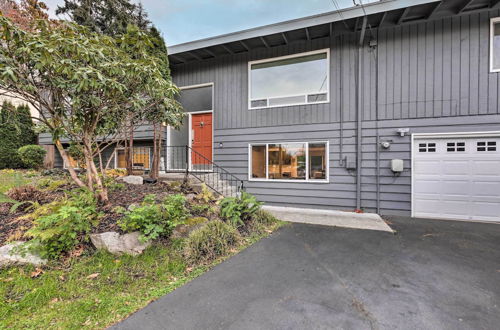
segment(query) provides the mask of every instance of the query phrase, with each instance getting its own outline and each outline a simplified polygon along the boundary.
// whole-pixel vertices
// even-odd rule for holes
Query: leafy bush
[[[202,227],[192,232],[186,240],[184,248],[184,254],[189,263],[193,264],[201,262],[208,262],[212,261],[218,257],[227,254],[231,249],[237,245],[240,239],[238,231],[234,227],[219,220],[208,222],[208,223]]]
[[[223,199],[220,204],[220,210],[221,216],[232,224],[233,226],[238,227],[243,225],[249,220],[250,220],[255,213],[260,210],[262,203],[257,201],[254,196],[246,192],[242,192],[241,196],[237,197],[228,197]]]
[[[92,226],[96,225],[99,219],[100,215],[97,211],[96,202],[92,193],[87,190],[79,190],[70,197],[50,204],[44,208],[42,213],[38,208],[35,212],[44,214],[34,220],[34,227],[27,231],[25,235],[33,239],[28,243],[31,248],[39,250],[42,257],[53,259],[59,258],[62,253],[72,250],[77,244],[88,239],[88,234],[91,230]]]
[[[21,160],[23,164],[26,168],[35,168],[33,169],[42,168],[44,160],[46,154],[46,150],[42,147],[38,145],[26,145],[18,149],[18,153]]]
[[[213,192],[209,189],[207,185],[203,183],[202,186],[201,192],[197,195],[197,198],[204,201],[206,203],[210,202],[210,201],[214,200],[214,196]]]
[[[108,176],[114,178],[123,176],[127,175],[127,173],[126,169],[107,169],[105,172],[107,177]]]
[[[121,229],[127,232],[137,231],[141,232],[140,240],[143,241],[153,240],[162,237],[167,237],[177,225],[184,223],[189,214],[188,210],[185,206],[186,200],[184,196],[179,194],[175,194],[166,197],[163,203],[156,203],[155,195],[150,195],[146,196],[140,206],[133,208],[131,211],[125,212],[125,217],[118,222]]]
[[[0,109],[0,169],[7,168],[23,168],[23,163],[18,154],[18,149],[25,145],[36,143],[36,135],[34,131],[34,127],[29,108],[23,105],[17,107],[17,108],[8,102],[4,102]]]

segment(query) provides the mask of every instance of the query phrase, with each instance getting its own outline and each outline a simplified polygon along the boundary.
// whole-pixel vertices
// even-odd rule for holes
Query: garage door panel
[[[474,196],[481,197],[487,197],[489,196],[500,197],[500,182],[482,181],[473,181],[472,184],[471,194]]]
[[[440,161],[438,160],[434,161],[430,160],[424,160],[420,162],[419,166],[414,169],[414,173],[420,175],[427,175],[425,174],[432,175],[436,175],[436,171],[440,166]]]
[[[499,214],[494,210],[497,208],[495,208],[498,203],[498,201],[496,202],[487,203],[485,202],[477,202],[472,205],[472,208],[471,213],[475,215],[476,218],[485,220],[489,220],[493,219],[498,218]]]
[[[413,215],[419,217],[495,221],[500,221],[500,151],[494,150],[485,150],[483,141],[495,141],[499,146],[500,138],[449,137],[432,139],[415,139],[413,154]],[[432,153],[428,149],[433,149]]]
[[[477,160],[473,162],[472,169],[472,175],[483,176],[488,175],[497,176],[499,173],[499,161],[494,159],[489,159],[487,160]]]
[[[445,172],[442,174],[451,175],[468,175],[469,172],[470,174],[470,162],[466,160],[459,161],[457,160],[452,160],[448,161],[443,161],[441,165],[441,166],[445,166],[444,167]]]

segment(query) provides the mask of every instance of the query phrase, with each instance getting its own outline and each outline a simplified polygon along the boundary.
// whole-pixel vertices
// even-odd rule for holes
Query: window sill
[[[321,104],[326,104],[331,102],[328,100],[326,101],[317,102],[301,103],[289,104],[272,106],[260,107],[249,107],[248,110],[260,110],[264,109],[281,108],[296,106],[305,106]]]
[[[283,179],[261,179],[251,178],[247,181],[252,182],[268,182],[293,183],[317,183],[326,184],[331,182],[328,180],[303,180],[289,179],[291,180]]]

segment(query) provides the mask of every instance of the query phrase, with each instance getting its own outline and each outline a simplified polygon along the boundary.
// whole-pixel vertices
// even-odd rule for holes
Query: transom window
[[[419,152],[436,152],[436,143],[419,143]]]
[[[465,142],[447,142],[447,152],[464,152],[465,150]]]
[[[249,158],[250,162],[249,171],[249,180],[272,180],[295,181],[328,181],[328,142],[291,142],[289,143],[274,143],[256,144],[250,145],[249,151],[250,153]]]
[[[249,62],[249,108],[254,109],[329,102],[329,49],[270,59]]]
[[[481,152],[486,151],[496,151],[496,141],[478,141],[477,144],[477,151]]]
[[[490,72],[500,72],[500,17],[495,18],[491,19],[490,34]]]

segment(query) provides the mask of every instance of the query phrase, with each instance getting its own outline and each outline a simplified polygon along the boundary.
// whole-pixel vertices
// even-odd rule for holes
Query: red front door
[[[212,161],[212,113],[205,113],[203,114],[193,114],[191,122],[192,123],[191,140],[191,144],[193,151],[191,157],[191,165],[209,165],[209,161]]]

